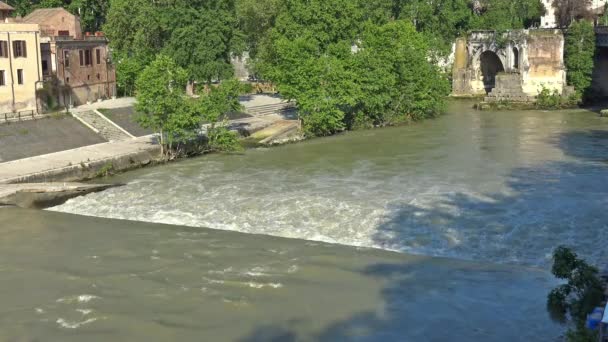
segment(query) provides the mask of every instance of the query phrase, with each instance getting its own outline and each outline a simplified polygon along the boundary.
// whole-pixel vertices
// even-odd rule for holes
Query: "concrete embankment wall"
[[[30,183],[53,182],[70,182],[87,180],[99,177],[104,175],[104,173],[125,171],[142,167],[161,160],[160,147],[152,148],[142,151],[135,152],[95,161],[84,161],[78,164],[70,165],[64,167],[23,175],[4,181],[6,183]]]

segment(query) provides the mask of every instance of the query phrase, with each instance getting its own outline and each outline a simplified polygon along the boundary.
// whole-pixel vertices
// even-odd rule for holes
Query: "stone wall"
[[[508,89],[493,89],[515,82],[521,85],[511,94],[511,98],[521,98],[527,100],[531,97],[536,97],[543,87],[563,92],[566,83],[563,57],[564,45],[564,37],[560,30],[516,30],[507,32],[498,37],[494,31],[475,31],[469,34],[466,39],[462,38],[456,42],[456,59],[453,72],[453,96],[483,96],[495,94],[506,95],[512,87]],[[497,75],[504,72],[510,76],[502,78],[502,82],[498,82]]]
[[[563,35],[552,30],[531,30],[527,40],[527,62],[528,68],[524,72],[523,89],[527,94],[536,95],[541,91],[543,87],[562,93],[566,84],[566,74],[563,57],[564,55],[564,40]]]

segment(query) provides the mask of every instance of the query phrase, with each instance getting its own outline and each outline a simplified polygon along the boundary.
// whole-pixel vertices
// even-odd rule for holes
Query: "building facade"
[[[64,105],[75,106],[101,99],[107,99],[116,96],[116,81],[115,70],[110,57],[107,39],[99,32],[96,36],[86,36],[79,40],[63,37],[55,37],[48,46],[55,66],[52,73],[64,90],[60,95],[59,102]]]
[[[115,68],[112,62],[107,38],[100,31],[94,34],[88,33],[83,34],[81,30],[80,19],[76,16],[61,8],[35,10],[23,20],[29,23],[36,23],[40,26],[41,46],[41,68],[43,76],[48,88],[52,89],[52,96],[56,96],[59,105],[69,107],[76,106],[91,102],[116,96],[116,83]]]
[[[35,24],[5,22],[0,23],[0,114],[30,111],[38,112],[37,90],[42,87],[42,74],[40,56],[40,45],[39,26]]]

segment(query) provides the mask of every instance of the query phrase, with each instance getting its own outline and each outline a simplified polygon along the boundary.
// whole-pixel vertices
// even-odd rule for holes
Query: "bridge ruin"
[[[531,29],[529,30],[514,30],[502,33],[498,33],[494,31],[473,31],[465,38],[459,38],[456,43],[456,49],[453,73],[453,96],[465,97],[470,96],[484,96],[487,102],[494,102],[503,100],[517,102],[533,102],[542,89],[546,88],[552,91],[557,90],[561,95],[566,89],[566,72],[564,62],[564,36],[560,30],[548,29]]]

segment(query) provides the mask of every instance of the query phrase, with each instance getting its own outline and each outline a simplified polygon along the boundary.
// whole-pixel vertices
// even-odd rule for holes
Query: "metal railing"
[[[6,113],[0,113],[0,124],[5,123],[19,121],[31,120],[43,117],[49,114],[40,114],[33,110],[29,110],[27,111],[21,111]]]

